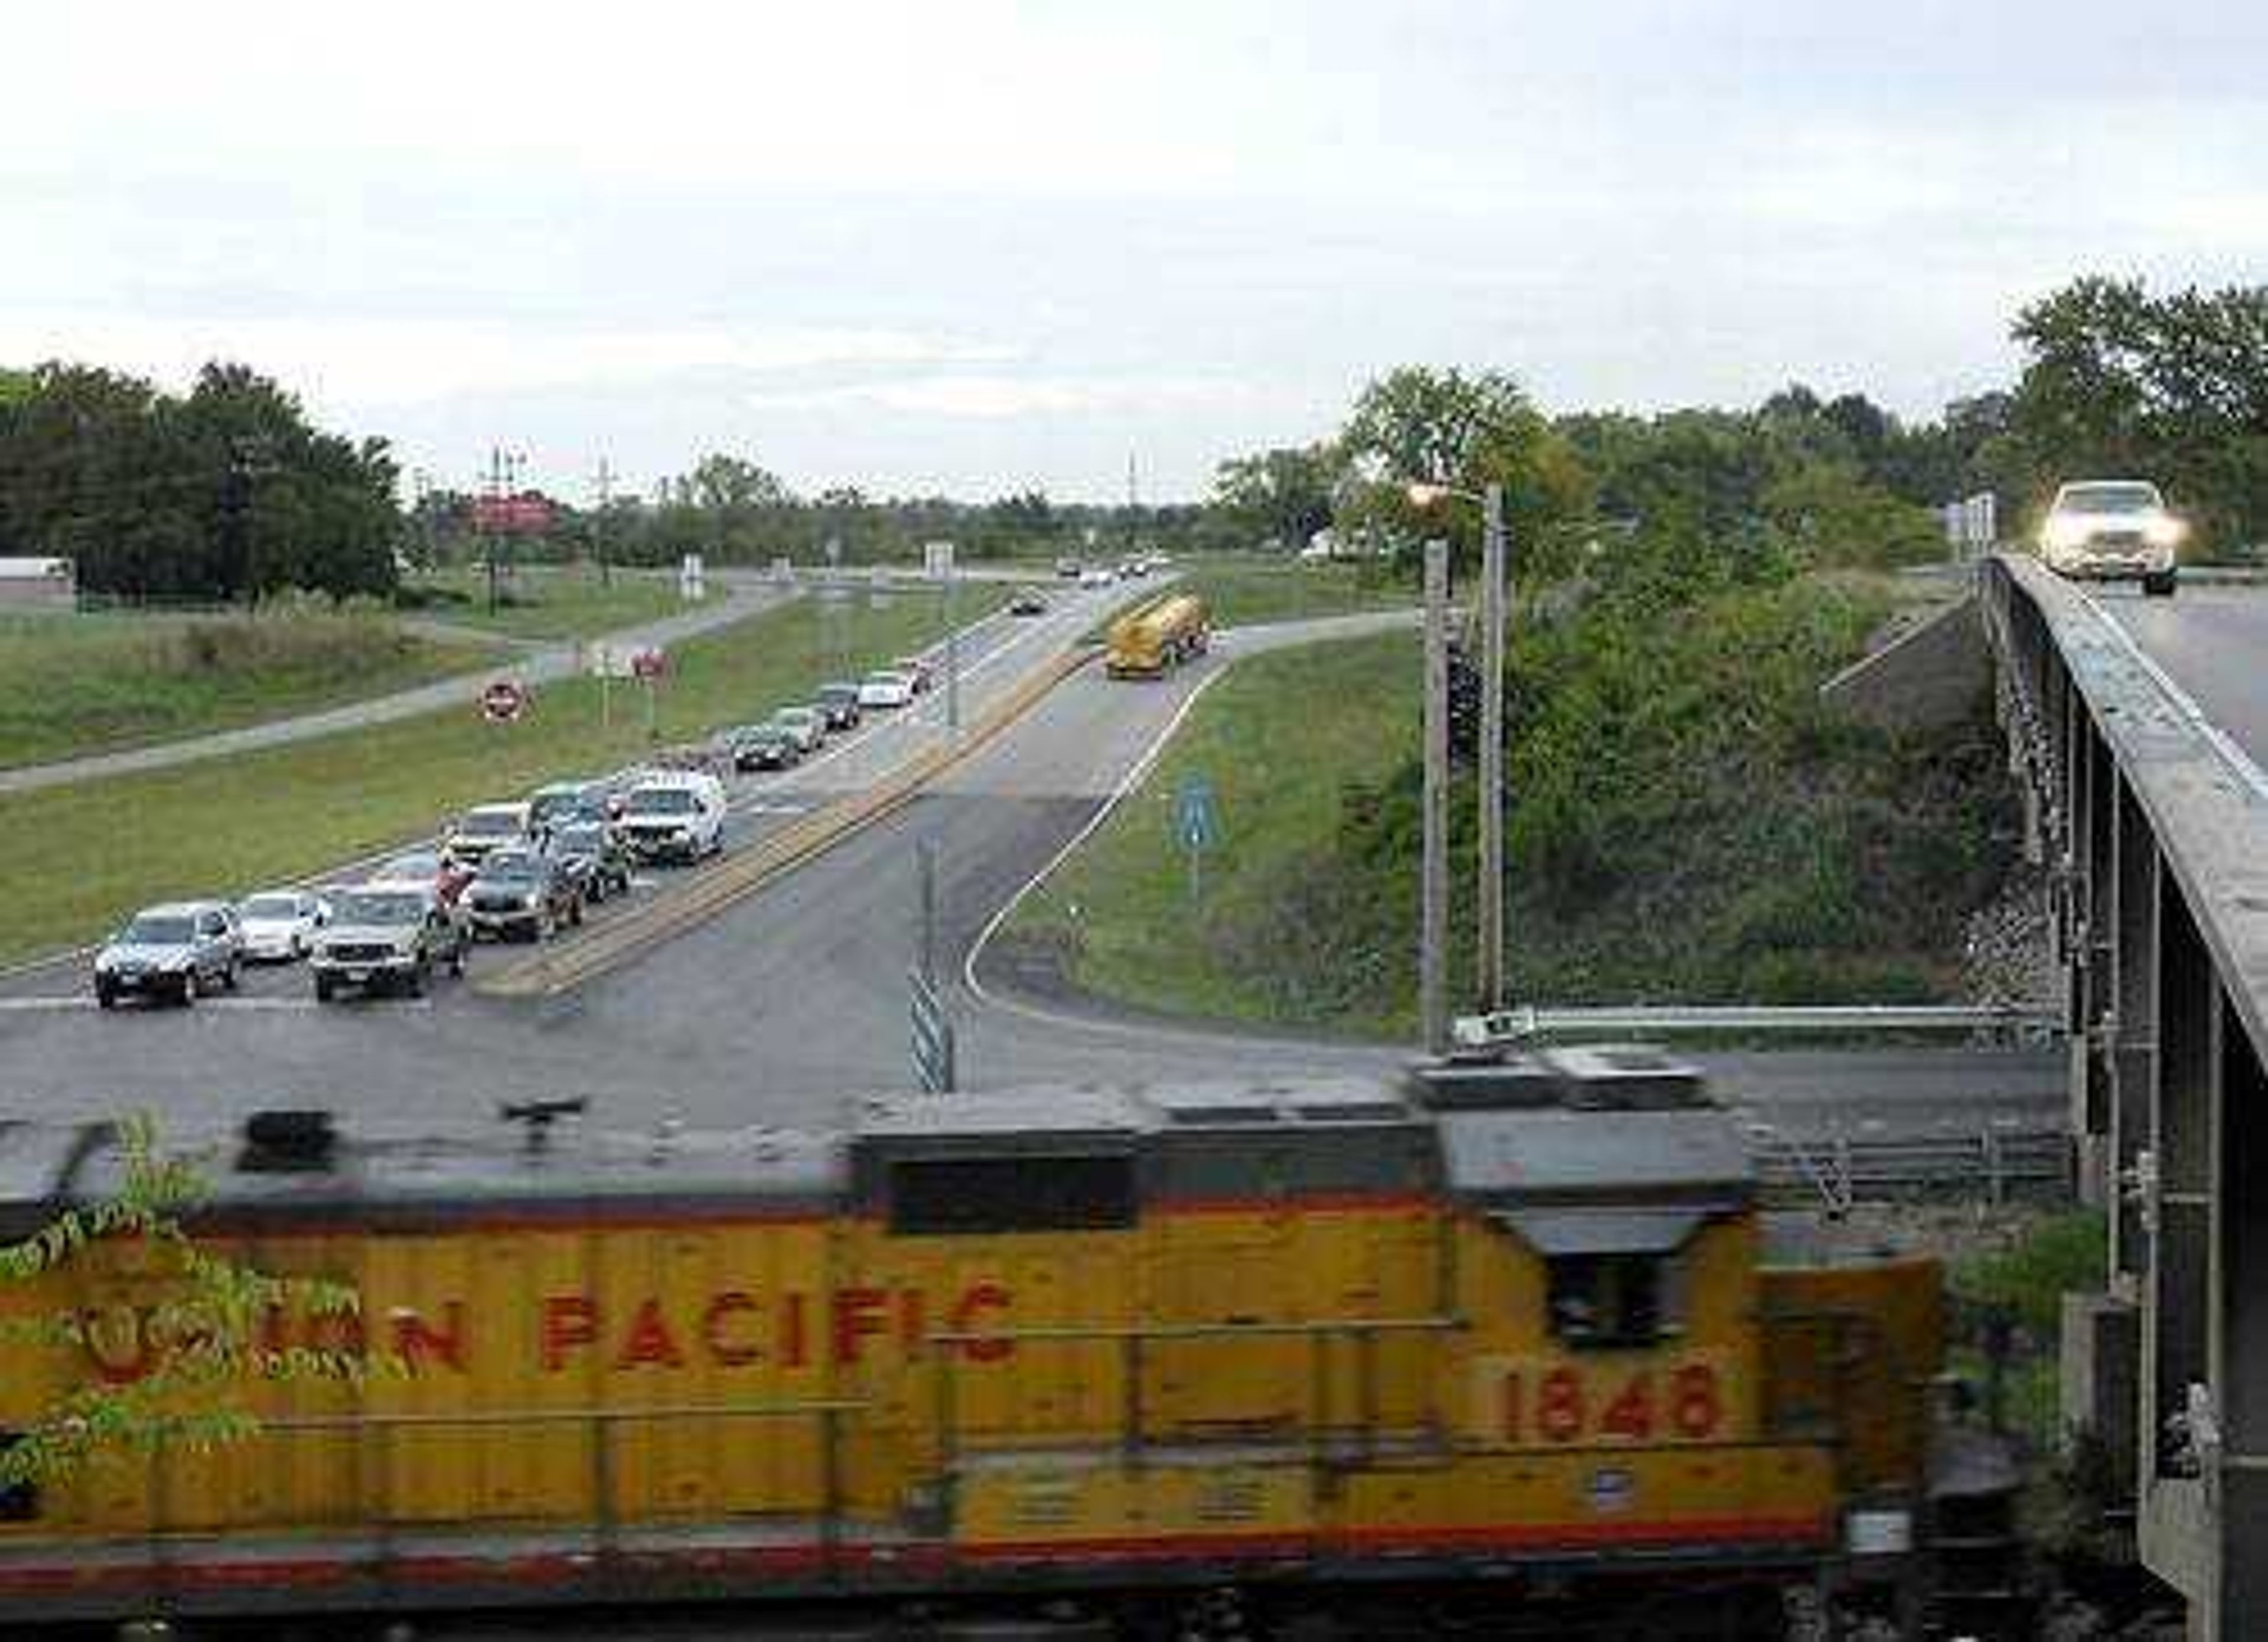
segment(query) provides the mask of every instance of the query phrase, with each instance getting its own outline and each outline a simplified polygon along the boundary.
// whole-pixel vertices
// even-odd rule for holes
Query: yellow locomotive
[[[406,1373],[247,1388],[261,1432],[222,1451],[102,1465],[0,1498],[0,1616],[45,1618],[730,1597],[932,1604],[1070,1593],[1116,1617],[1173,1611],[1194,1592],[1320,1602],[1363,1635],[1449,1601],[1511,1618],[1564,1601],[1651,1591],[1742,1636],[1765,1629],[1781,1586],[1881,1574],[1895,1590],[1926,1553],[1931,1387],[1942,1357],[1940,1276],[1927,1262],[1771,1265],[1742,1135],[1687,1071],[1642,1051],[1569,1051],[1422,1069],[1409,1080],[1042,1090],[872,1102],[846,1132],[608,1135],[581,1126],[459,1137],[343,1135],[316,1113],[258,1119],[217,1159],[197,1229],[268,1270],[323,1274],[360,1289],[360,1324],[275,1315],[274,1344],[387,1350]],[[12,1345],[0,1384],[0,1432],[24,1428],[74,1376],[132,1381],[164,1347],[147,1325],[164,1284],[128,1249],[0,1300],[18,1312],[80,1307],[97,1322],[85,1351]],[[18,1231],[104,1186],[118,1160],[102,1131],[0,1128],[0,1208]]]

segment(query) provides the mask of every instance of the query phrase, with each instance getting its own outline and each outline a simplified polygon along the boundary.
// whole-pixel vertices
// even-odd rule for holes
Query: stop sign
[[[530,697],[525,687],[514,680],[500,679],[487,686],[480,698],[481,710],[484,717],[493,723],[516,720],[526,710]]]

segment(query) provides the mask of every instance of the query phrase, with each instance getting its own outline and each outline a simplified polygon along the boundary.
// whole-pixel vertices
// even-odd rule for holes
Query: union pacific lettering
[[[1012,1297],[1005,1285],[978,1280],[961,1288],[940,1311],[921,1287],[846,1286],[821,1293],[790,1290],[768,1297],[733,1288],[680,1303],[652,1296],[608,1301],[585,1291],[553,1293],[538,1301],[533,1328],[513,1331],[532,1342],[537,1365],[544,1373],[670,1371],[703,1364],[727,1370],[766,1364],[786,1370],[826,1364],[846,1367],[894,1354],[912,1359],[926,1347],[932,1330],[955,1337],[946,1348],[969,1362],[994,1362],[1012,1355],[1013,1340],[985,1337],[986,1328],[1004,1326]],[[465,1303],[452,1300],[426,1308],[388,1307],[380,1331],[393,1354],[412,1371],[469,1372],[475,1348],[473,1316]],[[131,1383],[151,1373],[171,1351],[152,1325],[155,1306],[118,1306],[87,1314],[81,1336],[96,1375],[110,1384]],[[355,1316],[296,1316],[272,1307],[260,1327],[259,1348],[276,1354],[298,1348],[357,1354],[366,1349],[364,1323]]]

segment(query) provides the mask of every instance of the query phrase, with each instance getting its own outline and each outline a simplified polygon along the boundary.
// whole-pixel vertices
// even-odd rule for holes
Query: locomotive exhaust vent
[[[330,1111],[320,1109],[276,1109],[254,1113],[243,1125],[243,1145],[237,1160],[237,1168],[245,1173],[315,1173],[329,1171],[333,1164],[338,1138]]]

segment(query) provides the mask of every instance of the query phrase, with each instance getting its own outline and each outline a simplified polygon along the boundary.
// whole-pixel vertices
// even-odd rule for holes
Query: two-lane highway
[[[2214,725],[2260,767],[2268,769],[2268,587],[2185,583],[2173,599],[2153,600],[2128,589],[2107,587],[2092,590],[2098,606],[2129,635]]]

